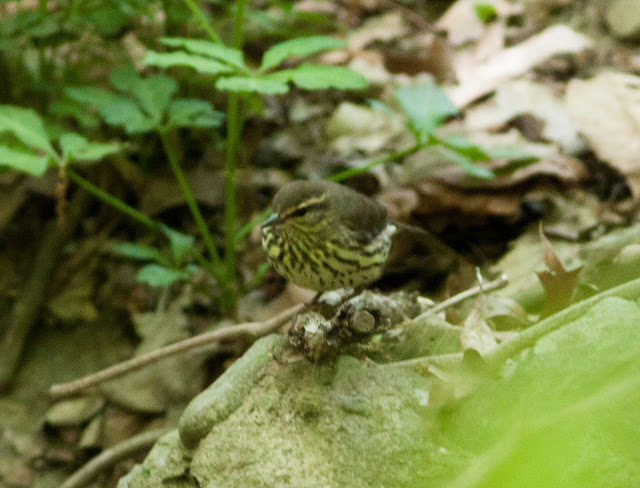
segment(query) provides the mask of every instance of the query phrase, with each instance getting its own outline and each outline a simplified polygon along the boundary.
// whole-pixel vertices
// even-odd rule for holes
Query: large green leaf
[[[158,249],[152,247],[131,242],[121,242],[111,245],[110,248],[111,252],[119,256],[142,261],[154,261],[157,263],[168,265],[169,264],[166,258],[162,255]]]
[[[90,142],[84,137],[75,133],[65,133],[60,137],[59,142],[65,161],[69,162],[74,161],[98,161],[108,155],[119,151],[122,146],[118,143],[98,143]]]
[[[472,159],[461,153],[447,147],[438,145],[434,148],[441,153],[444,158],[457,164],[466,172],[475,177],[486,179],[492,178],[496,175],[490,169],[477,165]]]
[[[218,127],[224,122],[224,114],[214,110],[210,103],[204,100],[192,99],[180,99],[172,101],[169,107],[168,118],[168,125],[174,127],[196,127],[201,128],[214,127]]]
[[[183,233],[170,228],[164,225],[161,228],[169,240],[170,247],[176,264],[181,265],[185,257],[193,248],[195,240],[193,235]]]
[[[441,418],[447,445],[455,451],[464,449],[467,468],[455,481],[444,486],[452,488],[591,488],[640,486],[640,466],[638,459],[640,440],[640,358],[634,345],[640,342],[640,310],[636,302],[615,298],[605,298],[583,315],[541,339],[535,346],[509,364],[504,377],[486,385],[474,395],[452,406]]]
[[[20,107],[7,105],[0,105],[0,133],[5,132],[10,132],[24,144],[30,147],[44,152],[52,156],[57,155],[50,142],[41,117],[32,109],[28,109]]]
[[[128,134],[144,133],[152,130],[160,126],[161,122],[161,118],[156,117],[152,118],[143,113],[135,102],[124,98],[120,98],[102,109],[101,114],[107,124],[118,126],[123,126],[125,130]]]
[[[210,41],[171,37],[166,37],[161,39],[162,44],[172,47],[181,47],[192,53],[201,55],[221,61],[236,68],[241,69],[245,68],[243,57],[243,53],[239,50],[228,47],[220,43],[214,43]]]
[[[238,92],[250,92],[266,94],[284,94],[289,91],[289,87],[286,82],[269,76],[259,77],[244,77],[237,76],[217,79],[216,88],[223,91]]]
[[[109,78],[109,82],[113,87],[122,92],[130,92],[133,85],[140,79],[140,75],[134,66],[127,64],[128,65],[119,66],[110,71]]]
[[[145,78],[141,78],[138,73],[133,67],[126,66],[112,70],[109,78],[112,85],[117,89],[123,92],[133,94],[143,110],[149,115],[156,120],[160,120],[163,114],[167,108],[172,95],[176,92],[178,87],[176,81],[169,77],[164,75],[156,75]]]
[[[188,270],[177,270],[171,269],[155,264],[149,264],[140,269],[136,276],[136,279],[141,282],[146,283],[153,287],[166,286],[171,284],[179,280],[184,280],[189,279],[191,272]]]
[[[289,80],[302,89],[311,90],[319,90],[331,88],[335,88],[344,90],[351,89],[362,89],[367,87],[368,83],[362,75],[346,67],[305,64],[293,69],[280,71],[271,75],[274,79]]]
[[[264,72],[277,66],[287,58],[295,56],[301,57],[310,55],[324,50],[341,48],[347,45],[346,41],[327,36],[313,36],[311,37],[295,39],[282,42],[275,45],[265,52],[262,59],[262,64],[260,70]]]
[[[100,125],[101,119],[95,112],[87,110],[86,105],[78,102],[68,97],[67,98],[55,101],[49,105],[49,113],[58,117],[73,117],[81,127],[87,129],[95,129]]]
[[[146,55],[143,61],[146,65],[164,68],[179,66],[185,66],[190,67],[201,73],[216,75],[235,72],[234,68],[218,61],[201,56],[180,51],[168,53],[160,53],[153,51],[147,51]]]
[[[65,88],[65,94],[71,99],[79,103],[89,105],[101,109],[109,105],[121,97],[119,97],[111,92],[100,88],[88,86],[77,86],[73,87],[69,87]]]
[[[38,155],[23,151],[10,148],[6,146],[0,145],[0,166],[8,167],[34,176],[42,176],[46,170],[52,157],[48,155]]]
[[[423,84],[415,87],[403,86],[397,89],[394,94],[404,112],[407,114],[411,128],[419,137],[424,138],[440,126],[445,117],[455,115],[459,112],[456,106],[453,104],[444,91],[434,84]]]

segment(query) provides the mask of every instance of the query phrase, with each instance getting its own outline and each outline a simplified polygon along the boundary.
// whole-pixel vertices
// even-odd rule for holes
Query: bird
[[[380,277],[392,243],[392,237],[398,228],[389,220],[386,208],[379,202],[346,186],[326,180],[297,180],[283,185],[275,195],[272,204],[273,213],[261,226],[261,242],[270,262],[278,273],[299,286],[320,292],[344,288],[361,289]]]

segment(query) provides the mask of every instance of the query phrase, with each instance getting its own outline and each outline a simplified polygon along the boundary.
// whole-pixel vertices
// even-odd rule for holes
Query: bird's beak
[[[261,226],[261,228],[264,228],[278,221],[280,217],[278,213],[273,213]]]

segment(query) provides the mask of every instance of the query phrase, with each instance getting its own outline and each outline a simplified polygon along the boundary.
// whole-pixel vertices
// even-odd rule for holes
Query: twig
[[[224,327],[177,342],[149,353],[138,356],[87,376],[70,382],[52,385],[49,391],[50,396],[55,399],[72,395],[87,388],[124,375],[130,372],[135,371],[145,366],[186,351],[216,342],[244,336],[254,339],[270,333],[276,330],[289,319],[302,311],[308,304],[302,303],[294,306],[265,322],[250,322]]]
[[[163,435],[169,431],[166,429],[156,429],[136,435],[104,451],[85,464],[65,481],[59,488],[78,488],[86,484],[90,481],[101,471],[112,465],[118,461],[127,457],[139,450],[147,447],[153,444]]]
[[[68,207],[68,214],[65,227],[60,227],[53,219],[48,225],[42,238],[42,243],[35,256],[31,273],[20,295],[13,306],[10,318],[0,342],[0,390],[4,390],[9,388],[19,364],[27,338],[36,322],[41,310],[43,301],[50,284],[50,277],[63,247],[71,235],[87,208],[90,200],[89,194],[80,189],[73,197]]]
[[[602,292],[585,300],[578,302],[547,318],[520,333],[513,339],[502,343],[484,355],[484,359],[490,369],[497,369],[508,359],[528,348],[533,346],[540,338],[570,323],[575,321],[586,313],[599,302],[607,298],[617,297],[629,300],[634,300],[640,297],[640,278]],[[463,357],[463,352],[421,357],[388,364],[392,366],[408,366],[426,368],[431,365],[444,366],[454,364],[461,361]]]
[[[508,284],[508,278],[506,274],[503,274],[495,280],[488,283],[471,288],[445,300],[434,306],[411,320],[413,323],[421,320],[430,315],[436,314],[449,307],[484,292],[487,292],[502,288]]]

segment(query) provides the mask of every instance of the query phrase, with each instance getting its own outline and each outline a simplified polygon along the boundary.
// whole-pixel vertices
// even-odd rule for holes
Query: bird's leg
[[[323,291],[318,291],[312,299],[312,300],[307,303],[307,308],[310,308],[317,304],[319,301],[319,300],[323,293]]]

